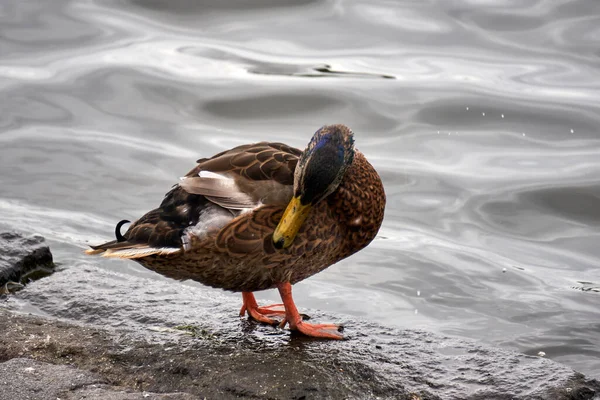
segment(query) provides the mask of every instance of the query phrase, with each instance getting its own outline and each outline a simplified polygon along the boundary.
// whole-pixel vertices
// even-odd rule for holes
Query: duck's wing
[[[117,239],[91,248],[87,254],[101,254],[106,257],[133,258],[142,258],[153,254],[162,255],[177,254],[187,250],[188,233],[200,236],[216,232],[228,224],[239,214],[253,209],[265,204],[285,206],[292,196],[294,172],[301,151],[280,143],[261,142],[254,144],[239,146],[206,159],[200,159],[197,166],[193,169],[170,191],[166,195],[159,207],[147,213],[131,225],[124,235],[117,234]]]
[[[202,195],[212,202],[228,209],[237,210],[244,210],[251,209],[263,204],[287,204],[291,197],[295,170],[301,151],[281,143],[260,142],[255,144],[240,146],[216,155],[209,159],[200,159],[197,166],[186,175],[179,184],[186,192]]]

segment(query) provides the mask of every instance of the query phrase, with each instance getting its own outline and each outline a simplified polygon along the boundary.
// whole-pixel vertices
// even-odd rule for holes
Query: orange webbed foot
[[[300,321],[293,326],[290,323],[290,330],[297,331],[309,337],[331,339],[343,340],[345,338],[341,332],[343,331],[343,326],[338,325],[334,324],[311,324]]]
[[[271,316],[285,316],[285,309],[283,308],[283,304],[276,304],[260,307],[259,307],[255,298],[252,292],[242,292],[243,301],[244,301],[242,308],[240,310],[240,316],[244,316],[247,312],[250,317],[255,320],[264,323],[271,325],[275,325],[279,324],[279,320],[272,319]]]
[[[291,292],[291,284],[289,283],[279,284],[278,288],[284,304],[285,305],[286,315],[285,319],[278,325],[282,329],[288,322],[291,330],[299,332],[307,336],[318,338],[335,339],[339,340],[344,339],[344,337],[341,332],[344,327],[334,324],[310,324],[302,321],[302,316],[298,311],[293,300]]]

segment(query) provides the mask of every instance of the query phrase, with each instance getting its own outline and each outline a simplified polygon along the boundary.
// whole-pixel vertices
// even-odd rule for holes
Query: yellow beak
[[[300,197],[293,197],[289,203],[280,221],[273,234],[273,242],[276,248],[280,249],[289,247],[294,240],[300,228],[307,217],[312,207],[311,205],[302,205],[300,201]]]

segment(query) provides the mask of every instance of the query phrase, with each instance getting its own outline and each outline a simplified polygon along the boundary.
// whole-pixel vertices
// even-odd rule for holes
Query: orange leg
[[[311,324],[303,322],[301,314],[299,314],[292,297],[291,283],[287,283],[279,284],[278,287],[285,309],[285,318],[279,326],[284,327],[286,323],[289,323],[290,329],[298,331],[305,335],[318,338],[339,339],[344,339],[343,335],[340,333],[341,327],[334,324]]]
[[[250,317],[260,322],[272,325],[276,325],[280,322],[270,318],[267,316],[284,316],[286,312],[282,309],[275,309],[278,308],[282,308],[284,304],[275,304],[263,307],[259,307],[257,302],[252,292],[242,292],[243,301],[243,305],[240,311],[240,316],[244,316],[247,311]]]

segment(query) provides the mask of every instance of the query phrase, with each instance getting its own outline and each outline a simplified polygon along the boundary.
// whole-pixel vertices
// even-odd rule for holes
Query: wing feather
[[[281,143],[260,142],[254,144],[242,145],[220,153],[210,158],[199,159],[197,166],[187,173],[181,182],[168,192],[159,207],[147,213],[131,225],[125,234],[119,238],[87,250],[86,254],[101,254],[106,257],[139,259],[151,255],[163,255],[176,254],[187,249],[185,241],[190,233],[200,235],[205,231],[223,230],[230,231],[226,216],[231,212],[231,221],[243,211],[266,205],[284,206],[292,198],[294,173],[301,151]],[[261,240],[252,235],[238,243],[237,251],[242,252],[260,245]],[[210,215],[220,217],[208,220]],[[264,231],[260,236],[264,239]]]
[[[179,184],[186,192],[193,194],[203,195],[209,200],[225,208],[235,210],[239,210],[256,207],[258,202],[257,200],[241,190],[233,179],[223,179],[208,177],[184,177]]]

